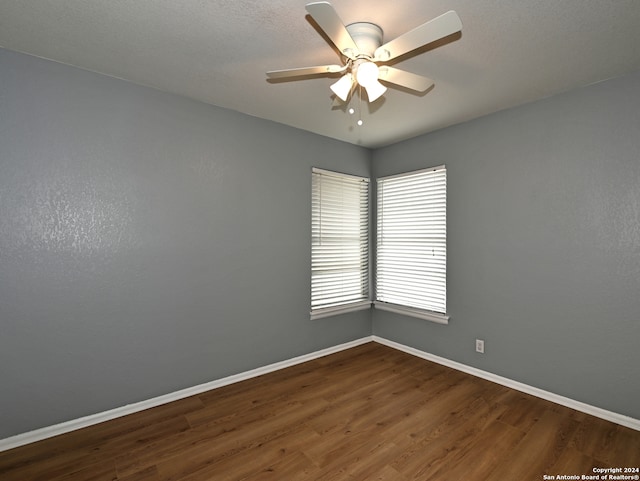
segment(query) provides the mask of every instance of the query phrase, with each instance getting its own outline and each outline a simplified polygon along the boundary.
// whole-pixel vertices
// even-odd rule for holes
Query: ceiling
[[[345,24],[364,21],[382,26],[385,42],[447,11],[455,9],[463,23],[462,34],[407,55],[393,66],[434,79],[435,87],[423,95],[391,87],[383,97],[372,104],[351,102],[361,113],[363,126],[356,126],[357,114],[351,116],[328,88],[336,79],[324,77],[293,81],[267,81],[265,71],[339,63],[339,56],[304,10],[307,0],[57,0],[3,0],[0,4],[0,46],[116,77],[370,148],[379,147],[517,105],[640,69],[640,1],[636,0],[373,0],[334,0],[332,4]]]

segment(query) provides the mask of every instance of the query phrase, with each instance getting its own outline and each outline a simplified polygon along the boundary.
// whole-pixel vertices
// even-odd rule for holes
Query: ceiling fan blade
[[[431,79],[405,71],[388,66],[383,66],[379,68],[379,80],[405,87],[414,91],[423,92],[429,89],[434,83]]]
[[[462,30],[462,24],[460,19],[455,11],[449,11],[425,23],[379,47],[375,52],[374,57],[376,61],[387,61],[428,44]]]
[[[311,75],[315,75],[339,73],[343,72],[347,70],[347,66],[333,65],[327,65],[323,66],[317,66],[280,70],[270,71],[266,73],[268,77],[273,79]]]
[[[306,9],[311,16],[322,29],[333,43],[334,43],[341,53],[349,58],[354,59],[358,48],[339,16],[329,2],[323,1],[306,4]]]

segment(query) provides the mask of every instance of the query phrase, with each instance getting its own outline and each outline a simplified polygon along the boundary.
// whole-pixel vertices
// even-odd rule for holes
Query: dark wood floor
[[[425,480],[470,481],[493,480],[511,481],[542,480],[544,475],[593,475],[593,467],[640,467],[640,432],[584,414],[412,356],[378,344],[372,343],[196,396],[9,451],[0,453],[0,480],[5,481],[81,481],[124,480],[128,481],[271,480],[287,481],[308,480]]]

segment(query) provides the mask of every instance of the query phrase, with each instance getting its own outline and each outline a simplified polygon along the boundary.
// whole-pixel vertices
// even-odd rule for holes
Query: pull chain
[[[363,126],[362,113],[362,86],[358,85],[358,115],[357,126]],[[355,109],[350,105],[356,95],[351,95],[349,99],[349,107],[347,111],[351,115],[355,114]]]

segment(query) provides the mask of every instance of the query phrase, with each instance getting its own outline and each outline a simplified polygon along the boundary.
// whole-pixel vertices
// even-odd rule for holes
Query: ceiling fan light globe
[[[353,82],[352,74],[348,73],[343,76],[336,82],[330,86],[331,89],[337,97],[338,97],[344,102],[346,102],[350,94]]]
[[[356,74],[356,79],[359,85],[366,88],[373,85],[379,83],[377,82],[379,75],[379,68],[375,63],[367,61],[362,63],[357,67]]]

